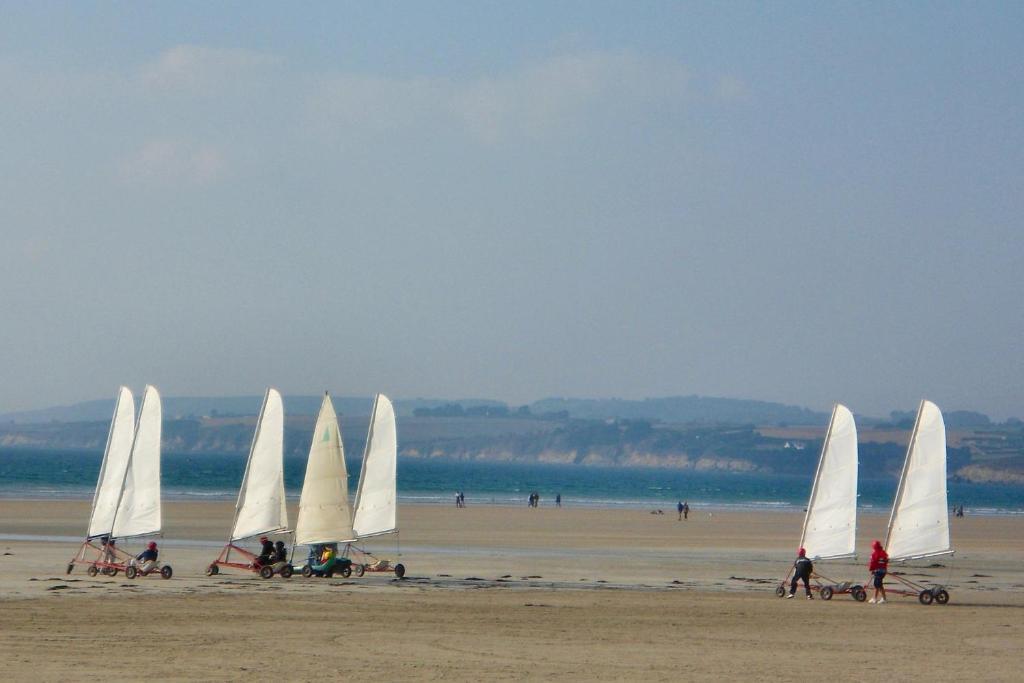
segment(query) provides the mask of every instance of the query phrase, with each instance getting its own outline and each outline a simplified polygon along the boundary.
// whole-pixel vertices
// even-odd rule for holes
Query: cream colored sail
[[[395,413],[391,401],[382,394],[378,394],[375,401],[362,462],[360,478],[356,496],[353,529],[356,536],[364,538],[396,531],[396,490],[397,444]]]
[[[88,539],[111,535],[122,486],[130,455],[134,433],[135,421],[134,397],[129,389],[123,386],[119,390],[94,496],[87,535]]]
[[[302,545],[354,541],[351,513],[349,507],[347,473],[339,425],[330,397],[325,395],[313,434],[300,501],[295,533],[295,543]]]
[[[856,426],[852,412],[841,404],[836,404],[834,408],[822,450],[805,518],[800,544],[811,559],[831,559],[855,556],[858,470],[858,451]]]
[[[161,514],[160,464],[162,417],[160,396],[154,387],[148,385],[145,389],[120,498],[113,524],[112,535],[118,538],[124,538],[156,534],[160,533],[162,523]]]
[[[261,409],[236,507],[236,515],[231,537],[232,542],[261,534],[282,531],[288,527],[283,468],[284,413],[281,394],[271,387],[267,392]]]
[[[926,400],[920,404],[889,523],[885,546],[891,561],[909,560],[952,553],[949,532],[946,468],[946,438],[943,417],[936,404]]]

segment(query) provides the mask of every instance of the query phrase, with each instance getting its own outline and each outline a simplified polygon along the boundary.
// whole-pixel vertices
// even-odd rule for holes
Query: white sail
[[[890,519],[885,545],[891,561],[899,561],[952,553],[949,534],[946,469],[946,439],[944,423],[941,412],[936,405],[928,401],[921,401]]]
[[[272,388],[267,390],[256,428],[236,508],[236,515],[231,537],[232,542],[260,534],[281,531],[287,529],[287,514],[283,470],[284,412],[280,393]]]
[[[360,478],[355,500],[353,530],[356,536],[363,538],[392,532],[396,530],[396,491],[397,439],[394,409],[389,399],[382,394],[378,394],[375,401],[362,462]]]
[[[135,416],[134,397],[129,389],[122,386],[119,390],[94,496],[87,535],[88,539],[106,535],[110,535],[130,455],[134,431]]]
[[[857,431],[853,415],[844,405],[836,404],[834,409],[820,457],[815,479],[808,505],[801,540],[801,544],[810,559],[831,559],[854,556],[856,539],[856,518],[858,467]]]
[[[154,387],[148,385],[145,389],[120,498],[113,524],[112,536],[122,538],[156,534],[161,531],[160,451],[161,441],[162,413],[160,396]]]
[[[340,431],[335,411],[329,396],[325,395],[313,434],[299,507],[298,517],[295,530],[295,542],[301,545],[340,542],[353,540],[351,513],[349,507],[347,473]]]

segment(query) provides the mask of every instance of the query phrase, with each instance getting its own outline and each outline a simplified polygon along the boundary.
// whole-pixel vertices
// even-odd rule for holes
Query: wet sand
[[[350,579],[269,579],[232,571],[206,578],[203,570],[217,554],[234,512],[231,503],[166,503],[161,559],[174,567],[174,579],[88,577],[81,566],[65,575],[89,510],[86,502],[0,501],[0,606],[4,614],[0,651],[14,679],[76,680],[92,674],[128,680],[141,671],[163,679],[224,679],[313,678],[334,673],[378,678],[482,680],[560,677],[575,680],[712,678],[789,680],[825,676],[838,680],[951,679],[1019,680],[1019,654],[1024,638],[1024,518],[972,517],[951,520],[956,557],[923,562],[906,571],[916,579],[949,586],[950,605],[926,607],[907,597],[876,607],[837,595],[832,601],[780,600],[772,592],[788,568],[802,521],[801,513],[694,512],[688,521],[636,510],[407,506],[400,509],[401,537],[376,540],[370,548],[408,568],[405,581],[381,572]],[[870,540],[884,533],[885,518],[866,514],[861,521],[862,561],[819,563],[818,570],[837,580],[867,581],[863,563]]]

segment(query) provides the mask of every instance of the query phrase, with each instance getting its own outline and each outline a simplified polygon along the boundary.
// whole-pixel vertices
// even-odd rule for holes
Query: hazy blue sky
[[[277,6],[259,3],[0,3],[0,412],[113,395],[117,384],[155,383],[167,395],[260,393],[270,383],[287,392],[492,397],[519,403],[551,395],[640,397],[695,393],[783,401],[823,409],[836,399],[867,415],[912,408],[924,396],[947,408],[975,408],[999,418],[1024,415],[1024,235],[1024,3],[725,3],[461,2]]]

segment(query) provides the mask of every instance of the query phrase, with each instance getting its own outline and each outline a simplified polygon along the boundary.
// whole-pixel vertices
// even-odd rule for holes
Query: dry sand
[[[772,591],[789,567],[802,517],[794,513],[696,513],[686,522],[641,511],[403,506],[400,558],[393,539],[377,541],[373,547],[408,566],[406,581],[375,573],[359,579],[263,579],[236,571],[207,578],[202,571],[216,555],[234,510],[227,503],[167,503],[161,558],[175,568],[172,580],[88,577],[81,567],[64,575],[88,513],[88,503],[0,501],[0,652],[9,678],[40,680],[114,678],[263,680],[336,678],[477,680],[538,678],[647,680],[692,679],[790,680],[827,677],[836,680],[1021,680],[1020,651],[1024,644],[1024,518],[974,517],[952,520],[957,557],[917,564],[915,578],[947,584],[952,596],[949,606],[923,606],[906,597],[875,607],[837,595],[831,602],[777,599]],[[835,579],[867,580],[863,562],[833,562],[818,568]],[[883,517],[864,516],[860,548],[884,531]],[[22,535],[57,537],[49,541],[18,539]]]

